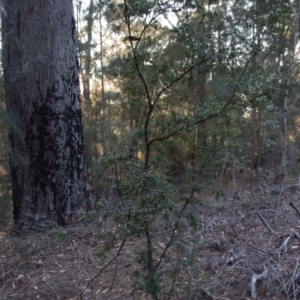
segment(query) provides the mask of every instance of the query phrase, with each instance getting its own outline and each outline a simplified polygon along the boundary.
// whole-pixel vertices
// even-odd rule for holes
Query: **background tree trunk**
[[[23,92],[22,75],[22,51],[20,41],[20,0],[3,0],[2,5],[5,12],[2,17],[2,59],[4,74],[6,100],[9,119],[9,150],[10,172],[10,176],[12,187],[13,209],[15,223],[17,221],[20,211],[22,201],[24,194],[24,182],[26,170],[26,157],[24,141],[24,122],[22,96]]]
[[[86,148],[86,154],[87,168],[89,173],[93,173],[93,158],[95,154],[94,147],[94,132],[92,118],[92,111],[91,90],[92,52],[93,33],[94,17],[95,6],[94,5],[94,0],[90,0],[88,12],[86,16],[87,21],[86,30],[87,40],[81,47],[80,59],[81,61],[81,71],[83,92],[84,102],[85,107],[84,108],[86,113],[84,117],[85,131],[85,139],[88,144]]]
[[[19,226],[28,226],[36,228],[43,228],[53,225],[67,225],[75,222],[80,216],[82,211],[92,207],[86,183],[83,136],[81,121],[81,112],[80,101],[76,39],[76,32],[72,0],[51,0],[47,1],[31,0],[21,6],[21,40],[23,48],[24,115],[26,136],[25,140],[29,163],[26,179],[26,195],[23,201],[20,215],[17,221]]]

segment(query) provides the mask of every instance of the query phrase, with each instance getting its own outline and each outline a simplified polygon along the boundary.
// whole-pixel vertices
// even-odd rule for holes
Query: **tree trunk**
[[[102,12],[103,6],[102,8],[102,3],[99,4],[100,12],[99,20],[100,40],[100,54],[101,74],[101,85],[102,105],[102,137],[103,151],[103,155],[106,155],[106,134],[107,128],[106,115],[106,111],[107,103],[105,94],[104,73],[104,64],[103,43],[103,32],[102,19],[103,15]],[[105,178],[106,176],[108,174],[105,174]],[[107,173],[106,170],[105,173]]]
[[[84,101],[86,114],[84,119],[86,126],[86,132],[85,136],[88,146],[86,149],[87,162],[87,166],[90,172],[94,171],[93,170],[94,144],[93,139],[94,132],[92,126],[92,112],[91,89],[90,82],[91,78],[92,48],[93,47],[92,42],[92,38],[94,19],[94,12],[95,8],[94,4],[94,0],[90,0],[90,2],[87,17],[86,15],[87,21],[87,26],[86,30],[87,38],[84,49],[85,54],[83,58],[82,78],[83,88]]]
[[[15,223],[17,221],[20,211],[22,201],[24,194],[24,182],[26,170],[26,157],[24,141],[24,122],[22,96],[23,92],[22,75],[22,51],[20,41],[20,0],[3,0],[2,4],[5,13],[2,16],[2,59],[4,74],[5,88],[7,108],[9,119],[9,146],[10,176],[12,188],[13,210]]]
[[[83,211],[92,207],[86,183],[83,136],[81,121],[81,114],[76,39],[76,32],[72,0],[52,0],[46,1],[32,0],[22,4],[20,15],[21,19],[21,41],[23,48],[23,98],[25,129],[25,143],[28,154],[28,169],[25,183],[26,191],[22,201],[22,207],[16,223],[20,227],[45,228],[54,225],[68,225],[76,222]]]

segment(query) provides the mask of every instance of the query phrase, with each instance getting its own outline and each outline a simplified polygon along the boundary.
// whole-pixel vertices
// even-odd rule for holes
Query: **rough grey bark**
[[[23,3],[20,11],[21,21],[21,37],[23,61],[22,75],[23,79],[23,98],[25,129],[25,143],[28,154],[29,165],[25,183],[26,193],[23,199],[21,210],[17,222],[20,227],[44,228],[54,225],[68,225],[76,222],[83,211],[92,208],[86,183],[83,136],[82,130],[79,86],[75,20],[73,14],[73,7],[72,0],[50,0],[46,1],[33,0]]]
[[[26,171],[26,157],[24,141],[24,122],[23,113],[22,92],[23,88],[22,79],[22,53],[20,41],[20,9],[19,11],[20,0],[2,0],[2,8],[4,11],[2,14],[2,61],[4,73],[5,88],[8,114],[10,120],[9,125],[9,145],[10,175],[12,188],[13,210],[15,223],[17,221],[20,211],[22,201],[24,194],[24,182]]]

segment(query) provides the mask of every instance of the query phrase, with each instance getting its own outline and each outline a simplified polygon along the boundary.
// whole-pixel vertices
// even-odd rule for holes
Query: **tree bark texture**
[[[23,95],[23,99],[25,130],[25,143],[29,161],[25,185],[26,190],[22,203],[22,207],[17,221],[19,227],[45,228],[54,225],[68,225],[76,222],[83,211],[92,208],[86,183],[83,136],[81,121],[81,113],[77,54],[75,21],[74,17],[72,0],[32,0],[20,5],[21,26]]]
[[[2,0],[2,7],[4,10],[2,17],[2,61],[4,73],[5,89],[8,115],[9,117],[9,149],[10,175],[12,187],[14,221],[16,222],[20,212],[22,200],[24,196],[24,183],[27,166],[24,139],[24,127],[23,106],[22,97],[23,89],[22,66],[22,52],[20,40],[20,12],[19,8],[20,0]]]

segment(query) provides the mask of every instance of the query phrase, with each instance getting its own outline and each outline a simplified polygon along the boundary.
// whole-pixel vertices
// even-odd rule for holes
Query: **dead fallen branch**
[[[278,249],[277,252],[279,255],[281,252],[286,253],[288,249],[291,245],[291,244],[289,245],[290,240],[292,239],[292,235],[289,235],[284,241]]]
[[[300,213],[296,206],[291,202],[289,204],[297,213],[300,219]]]
[[[256,214],[258,215],[261,220],[269,230],[271,233],[274,233],[274,231],[268,223],[261,215],[258,211]]]
[[[221,297],[219,296],[215,296],[206,289],[202,287],[200,287],[200,291],[201,289],[206,295],[210,297],[214,300],[229,300],[231,299]]]
[[[257,280],[261,280],[265,279],[268,275],[268,270],[265,265],[264,267],[264,271],[260,274],[253,274],[251,280],[251,296],[253,299],[257,299],[256,286],[256,284]]]

